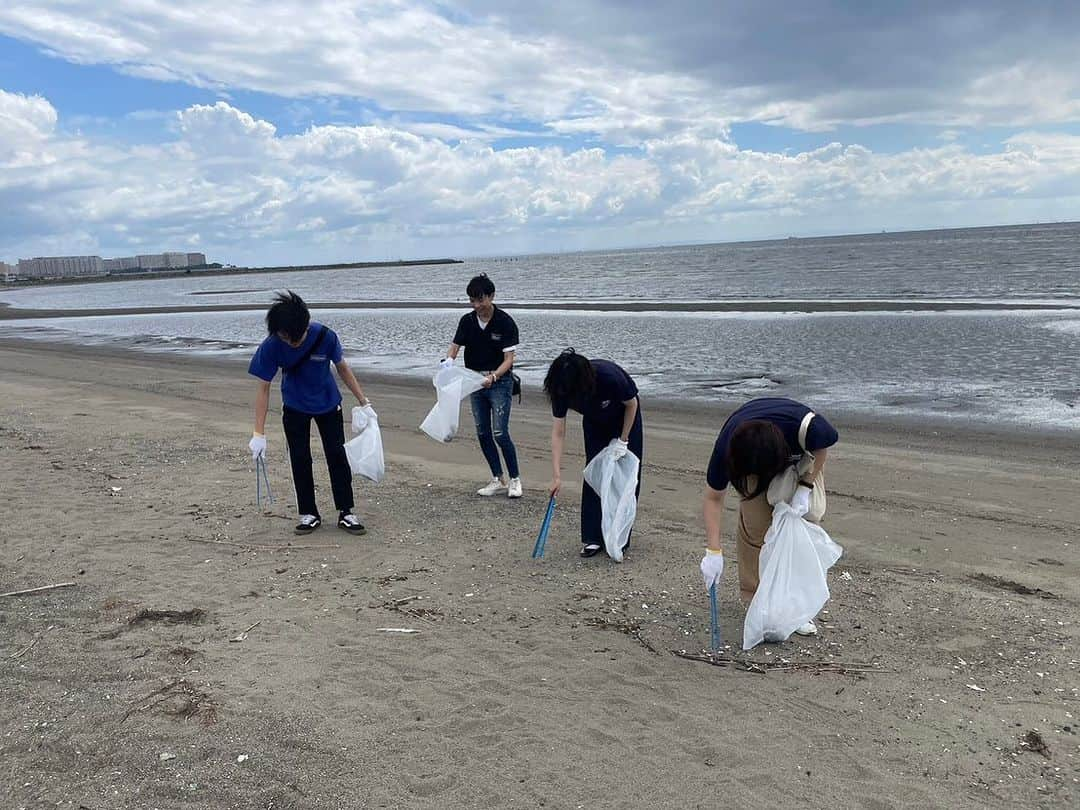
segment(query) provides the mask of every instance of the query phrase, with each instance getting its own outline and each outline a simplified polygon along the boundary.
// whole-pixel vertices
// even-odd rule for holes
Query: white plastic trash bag
[[[635,494],[640,461],[634,453],[628,452],[619,459],[613,457],[612,448],[619,440],[614,438],[611,443],[591,460],[584,470],[584,480],[600,495],[602,511],[602,532],[606,552],[615,562],[621,562],[623,558],[622,548],[628,541],[636,516],[637,500]]]
[[[821,527],[804,520],[788,503],[782,501],[774,504],[772,524],[766,534],[759,560],[760,582],[747,611],[744,624],[743,649],[748,650],[765,640],[778,641],[787,639],[798,627],[814,618],[830,597],[826,573],[842,555],[842,550]]]
[[[380,429],[376,413],[370,404],[352,409],[352,426],[357,435],[344,445],[352,472],[367,478],[376,483],[380,482],[385,476],[385,463]]]
[[[459,426],[461,401],[467,396],[482,388],[484,376],[469,369],[450,366],[439,370],[434,376],[433,381],[437,394],[437,402],[420,425],[420,429],[432,438],[441,442],[450,442],[456,434]]]
[[[814,463],[814,456],[807,452],[802,455],[796,463],[789,466],[781,473],[775,476],[770,483],[767,492],[768,503],[775,504],[781,501],[790,502],[800,481],[804,479],[808,479]],[[826,511],[827,502],[823,479],[819,476],[811,492],[810,507],[806,519],[817,522],[823,518]]]

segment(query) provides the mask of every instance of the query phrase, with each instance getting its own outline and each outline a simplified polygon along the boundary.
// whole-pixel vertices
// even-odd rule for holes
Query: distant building
[[[135,271],[139,269],[139,264],[136,257],[133,256],[129,257],[125,257],[105,259],[104,264],[107,273],[114,273]]]
[[[164,267],[164,258],[163,254],[140,254],[135,257],[138,269],[149,270],[156,269]]]
[[[0,277],[6,280],[78,277],[111,274],[173,270],[207,265],[205,254],[178,251],[103,259],[97,256],[41,257],[19,260],[17,268],[0,262]]]
[[[98,256],[67,256],[65,257],[37,257],[30,259],[20,259],[18,263],[18,275],[20,279],[78,277],[105,275],[104,260]]]

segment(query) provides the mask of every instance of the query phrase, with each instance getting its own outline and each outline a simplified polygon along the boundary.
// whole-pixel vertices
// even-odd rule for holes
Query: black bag
[[[516,395],[520,405],[522,398],[522,386],[520,377],[515,373],[511,372],[512,382],[512,396]]]
[[[321,344],[328,330],[324,325],[317,338],[314,342],[299,360],[288,367],[283,369],[283,373],[287,374],[295,372],[308,360]]]

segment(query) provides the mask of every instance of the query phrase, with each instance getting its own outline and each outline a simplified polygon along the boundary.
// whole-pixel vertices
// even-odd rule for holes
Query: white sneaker
[[[510,478],[508,486],[508,498],[521,498],[523,494],[520,478]]]
[[[505,484],[498,478],[493,478],[489,484],[477,490],[477,495],[488,497],[493,496],[507,488]]]
[[[816,626],[811,620],[795,629],[795,634],[802,636],[812,636],[816,635],[818,631]]]
[[[294,528],[294,533],[302,535],[311,533],[321,526],[321,519],[314,515],[306,514],[301,516],[299,522]]]

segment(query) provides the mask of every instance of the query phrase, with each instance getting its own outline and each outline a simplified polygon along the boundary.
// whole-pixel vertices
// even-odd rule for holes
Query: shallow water
[[[683,311],[619,313],[546,309],[515,312],[522,336],[518,370],[537,383],[550,359],[565,346],[619,362],[631,372],[646,395],[736,402],[756,395],[779,394],[805,399],[822,412],[834,407],[880,415],[947,417],[1029,427],[1080,427],[1080,311],[1025,312],[1022,301],[1080,305],[1080,225],[1056,225],[847,237],[472,261],[459,265],[198,277],[50,287],[0,292],[0,301],[33,308],[172,306],[268,302],[274,289],[292,288],[311,301],[459,301],[465,307],[464,285],[475,272],[488,272],[496,282],[500,299],[524,302],[686,301]],[[198,312],[181,314],[13,321],[0,325],[0,334],[79,342],[116,342],[146,350],[248,354],[264,334],[261,312]],[[442,309],[319,310],[314,315],[338,331],[354,366],[411,375],[430,374],[452,337],[459,312]],[[799,299],[852,302],[851,311],[833,313],[695,312],[695,303],[733,298],[753,301]],[[979,300],[1016,304],[1015,311],[904,312],[904,301]],[[894,311],[859,313],[855,300],[897,300]]]

